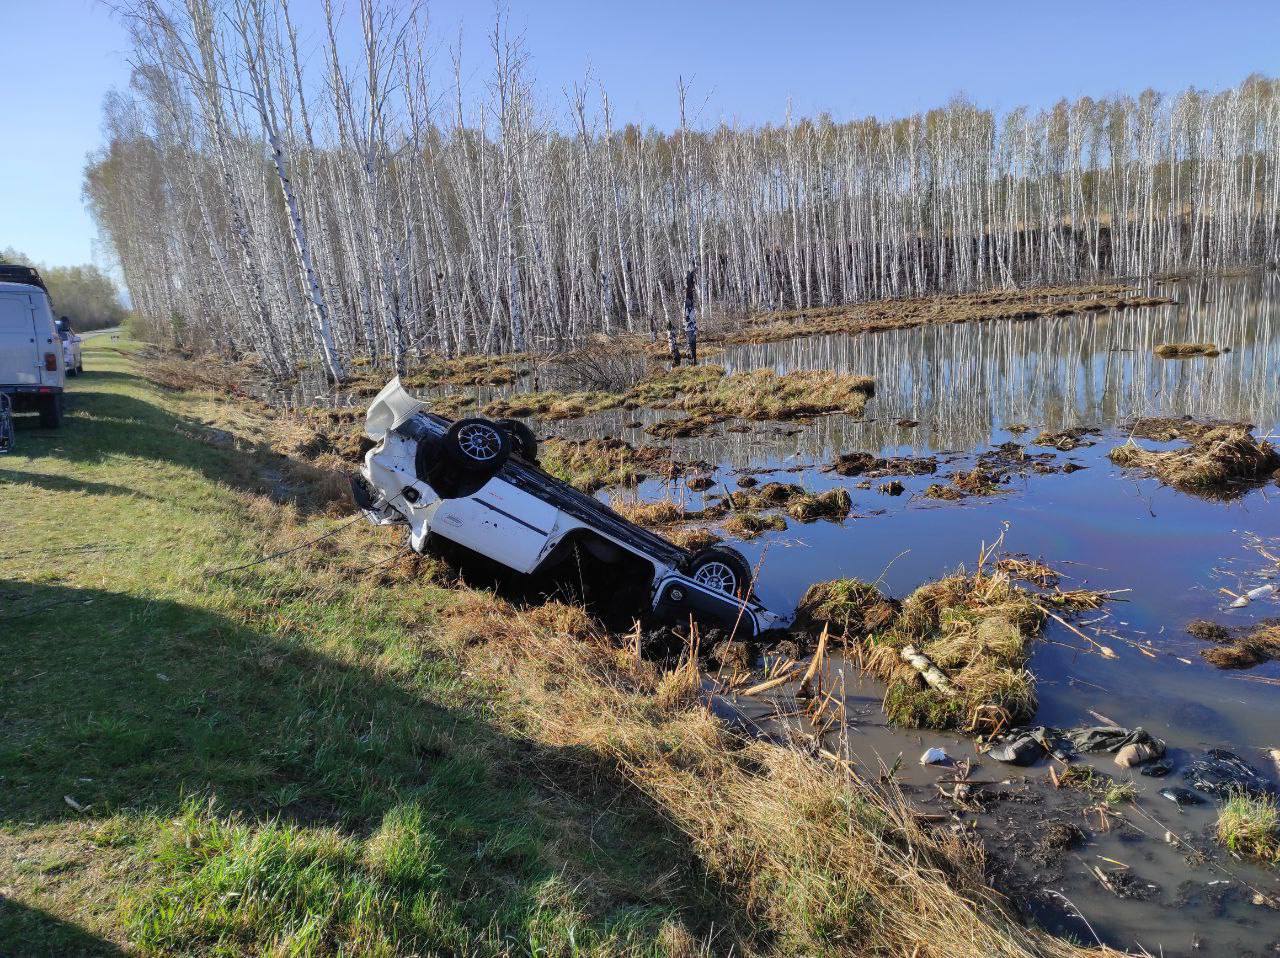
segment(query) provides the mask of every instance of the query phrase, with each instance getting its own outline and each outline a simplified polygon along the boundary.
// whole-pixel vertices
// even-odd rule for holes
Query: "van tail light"
[[[53,372],[57,370],[57,357],[55,353],[44,353],[44,367],[46,371]]]

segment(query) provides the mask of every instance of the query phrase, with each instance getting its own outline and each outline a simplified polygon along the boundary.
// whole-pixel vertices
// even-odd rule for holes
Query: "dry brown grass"
[[[1226,424],[1201,430],[1184,449],[1165,451],[1148,450],[1130,441],[1111,450],[1108,457],[1119,467],[1139,470],[1155,476],[1168,485],[1181,490],[1212,498],[1233,498],[1244,494],[1251,484],[1266,481],[1280,468],[1280,456],[1269,442],[1254,438],[1251,427],[1243,424]]]
[[[705,337],[708,342],[737,343],[762,343],[807,336],[840,333],[856,333],[921,326],[993,320],[1028,319],[1173,303],[1171,298],[1129,295],[1122,284],[1099,284],[1090,286],[1064,286],[1012,291],[993,291],[912,299],[880,300],[850,305],[762,314],[737,323],[733,329],[712,332]]]
[[[653,425],[649,432],[664,437],[696,434],[721,421],[733,418],[780,421],[836,413],[860,416],[875,388],[871,377],[846,375],[823,371],[803,371],[780,376],[768,369],[728,375],[722,366],[699,365],[654,373],[625,391],[536,392],[493,401],[483,408],[487,416],[536,416],[551,420],[570,419],[612,409],[644,407],[685,412],[687,417]]]
[[[944,830],[933,830],[916,818],[903,796],[891,787],[875,787],[789,749],[739,739],[700,703],[700,676],[692,661],[666,673],[600,635],[578,611],[552,605],[524,611],[487,597],[462,604],[445,620],[445,632],[475,670],[520,702],[516,718],[524,734],[549,745],[607,755],[689,838],[698,857],[758,925],[758,939],[749,950],[778,955],[907,956],[1081,956],[1091,953],[1017,925],[985,885],[981,847]]]
[[[900,604],[888,597],[875,586],[855,579],[841,579],[813,584],[808,588],[798,604],[794,629],[816,636],[825,628],[838,637],[859,639],[888,627],[896,618],[900,610]]]
[[[628,521],[646,528],[655,529],[683,522],[692,517],[681,505],[669,500],[643,501],[627,496],[617,496],[610,499],[610,507]]]
[[[595,439],[578,441],[553,437],[540,443],[539,462],[547,472],[588,493],[614,486],[634,486],[648,476],[655,475],[665,479],[675,478],[685,470],[686,465],[673,458],[667,450],[651,446],[634,446],[621,439]]]

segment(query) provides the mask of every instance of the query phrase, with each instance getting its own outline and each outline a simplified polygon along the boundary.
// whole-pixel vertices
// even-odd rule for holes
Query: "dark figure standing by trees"
[[[690,364],[697,364],[697,325],[695,303],[695,284],[696,266],[692,266],[686,274],[685,286],[684,328]]]

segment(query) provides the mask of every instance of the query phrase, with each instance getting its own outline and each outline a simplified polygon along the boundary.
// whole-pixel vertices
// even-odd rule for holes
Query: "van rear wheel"
[[[63,399],[62,394],[53,394],[40,397],[38,403],[39,421],[42,428],[51,429],[59,428],[63,417]]]

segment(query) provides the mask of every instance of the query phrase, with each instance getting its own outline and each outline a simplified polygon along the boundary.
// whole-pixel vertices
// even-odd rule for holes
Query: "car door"
[[[34,311],[29,296],[15,293],[0,292],[0,385],[39,385],[40,373],[38,361],[41,357],[37,342]]]
[[[441,501],[430,524],[433,531],[519,572],[530,572],[536,567],[559,516],[557,508],[502,480],[500,476],[489,480],[483,487],[471,496]]]

